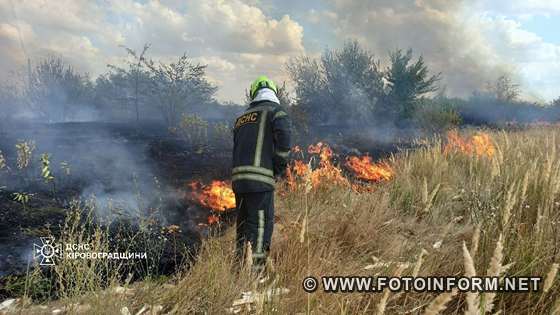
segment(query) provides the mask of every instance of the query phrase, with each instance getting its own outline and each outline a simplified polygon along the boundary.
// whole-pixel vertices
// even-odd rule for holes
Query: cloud
[[[510,19],[497,16],[489,11],[480,2],[435,0],[397,1],[384,0],[368,1],[331,0],[333,11],[337,12],[337,20],[331,24],[339,39],[357,38],[383,59],[390,50],[412,48],[417,55],[422,54],[433,72],[442,72],[444,84],[451,95],[466,97],[476,90],[481,89],[501,75],[510,74],[530,90],[527,94],[533,98],[538,94],[533,78],[539,74],[543,77],[542,68],[538,65],[547,64],[553,65],[558,63],[557,49],[546,43],[536,34],[523,30],[519,24]],[[545,1],[532,1],[533,4],[523,4],[536,10],[545,9]],[[549,74],[550,85],[560,82]],[[551,99],[550,92],[540,93],[544,99]],[[538,64],[535,60],[540,54],[543,59]],[[524,2],[518,1],[512,4],[521,6]]]
[[[0,53],[0,71],[5,74],[12,65],[22,65],[26,59],[19,43],[18,27],[29,57],[38,59],[50,54],[58,54],[75,65],[78,69],[96,75],[105,71],[105,65],[125,58],[125,52],[120,45],[138,49],[146,43],[152,44],[149,54],[151,58],[169,60],[186,52],[191,57],[200,62],[209,64],[208,72],[214,82],[227,86],[226,91],[219,91],[220,98],[241,101],[244,96],[244,87],[258,74],[282,75],[283,62],[289,57],[303,53],[303,28],[287,14],[277,18],[271,18],[255,5],[238,0],[178,1],[167,1],[163,2],[152,0],[141,3],[129,0],[102,2],[98,1],[30,1],[14,2],[13,8],[9,0],[0,0],[0,42],[2,46]],[[259,58],[245,58],[249,54]]]
[[[455,1],[431,0],[418,0],[414,2],[374,1],[364,1],[358,2],[343,0],[333,0],[334,8],[339,17],[336,31],[340,38],[357,38],[381,57],[386,58],[387,53],[392,50],[412,48],[417,55],[422,54],[434,72],[443,72],[448,91],[453,95],[466,96],[486,82],[498,76],[494,73],[508,70],[508,65],[500,62],[499,57],[486,45],[481,35],[469,25],[473,22],[466,20],[461,14],[462,3]]]
[[[319,24],[325,21],[336,21],[337,17],[338,17],[336,13],[332,11],[328,10],[322,10],[318,11],[314,9],[312,9],[307,12],[306,17],[306,18],[310,23],[315,24]]]
[[[545,100],[551,100],[560,96],[558,89],[560,82],[560,45],[549,43],[536,34],[523,29],[521,23],[515,20],[501,16],[482,16],[480,20],[480,27],[487,36],[489,46],[500,55],[503,60],[507,62],[515,65],[518,80],[520,80],[526,94],[525,96],[530,99]]]
[[[419,0],[411,1],[374,0],[362,1],[340,0],[312,1],[314,5],[290,1],[294,5],[284,5],[280,2],[229,0],[162,0],[132,1],[43,0],[27,1],[0,0],[0,73],[6,74],[17,65],[24,65],[28,56],[34,60],[53,54],[60,54],[79,70],[89,72],[94,76],[106,71],[106,63],[121,63],[127,55],[121,46],[139,49],[146,43],[151,43],[150,57],[169,61],[185,52],[196,61],[208,64],[208,74],[219,87],[218,95],[221,100],[243,101],[245,88],[257,75],[266,74],[280,82],[288,79],[282,67],[289,58],[304,53],[315,55],[327,46],[338,46],[348,39],[358,39],[381,58],[386,58],[388,52],[397,48],[413,48],[416,54],[422,54],[434,72],[442,72],[447,90],[452,95],[465,96],[505,73],[513,73],[532,96],[548,99],[554,97],[554,86],[559,84],[559,46],[545,41],[538,35],[523,29],[518,21],[525,15],[560,14],[560,1],[530,0],[499,0],[490,2],[479,0]],[[304,42],[304,28],[293,16],[299,16],[308,28]],[[275,12],[273,18],[268,12]]]
[[[556,0],[501,0],[487,1],[477,0],[473,1],[473,5],[477,7],[479,11],[488,11],[504,15],[528,16],[537,15],[556,15],[560,14],[560,1]]]

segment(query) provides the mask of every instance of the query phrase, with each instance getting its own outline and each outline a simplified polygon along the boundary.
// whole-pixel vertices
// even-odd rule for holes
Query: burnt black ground
[[[155,123],[126,123],[80,122],[51,124],[24,122],[11,122],[0,127],[0,148],[7,159],[9,168],[0,172],[0,187],[5,186],[0,192],[0,285],[3,276],[23,273],[32,257],[33,243],[39,243],[39,236],[57,235],[64,221],[70,201],[77,198],[86,199],[93,195],[100,201],[113,197],[125,199],[122,218],[110,224],[110,230],[126,243],[126,234],[131,235],[139,231],[137,215],[149,215],[153,209],[158,209],[154,232],[143,236],[156,238],[161,236],[161,228],[171,225],[178,225],[181,232],[173,237],[193,253],[201,239],[211,233],[220,233],[215,226],[211,232],[204,225],[210,212],[184,199],[185,184],[192,180],[210,181],[214,179],[228,179],[230,175],[231,145],[228,140],[189,143],[177,134],[170,133],[165,126]],[[383,130],[347,130],[343,133],[335,126],[327,127],[321,135],[298,140],[301,148],[318,141],[328,142],[339,155],[339,164],[348,155],[370,154],[373,158],[382,158],[402,148],[410,148],[410,142],[401,140],[401,135]],[[23,140],[33,140],[36,146],[32,163],[28,171],[17,170],[15,144]],[[160,274],[170,274],[181,264],[184,257],[177,258],[176,250],[168,243],[155,271]],[[43,182],[40,176],[40,166],[39,155],[49,152],[56,185],[54,194],[52,185]],[[14,192],[26,192],[34,194],[26,207],[13,200]],[[60,166],[60,162],[67,162],[71,169],[71,176],[65,176]],[[225,230],[232,221],[230,213],[225,215],[221,232]],[[406,131],[401,134],[404,139],[410,139],[415,133]],[[142,210],[134,212],[124,209],[127,205]],[[107,213],[99,210],[98,217],[103,218]],[[137,196],[141,196],[142,202],[134,200]],[[6,296],[7,292],[0,292],[0,296]]]
[[[193,147],[179,137],[168,132],[164,126],[156,124],[131,124],[94,122],[45,124],[40,123],[18,122],[3,127],[0,133],[0,148],[7,160],[9,168],[0,172],[0,208],[0,276],[24,272],[31,255],[33,243],[37,242],[39,237],[57,233],[64,221],[69,202],[74,199],[91,197],[85,192],[90,191],[98,197],[103,195],[119,197],[140,196],[143,202],[137,206],[146,209],[164,206],[158,223],[162,225],[180,225],[184,234],[180,237],[187,243],[196,243],[197,239],[206,232],[197,225],[206,221],[210,210],[199,208],[185,200],[181,194],[182,189],[187,182],[194,179],[205,181],[212,179],[226,179],[229,175],[229,149],[208,143],[202,146]],[[15,144],[24,140],[33,140],[36,146],[31,166],[25,171],[17,170]],[[51,167],[55,176],[56,192],[52,193],[52,185],[44,183],[40,177],[40,166],[39,155],[48,152],[51,156]],[[33,194],[25,208],[13,199],[15,192],[24,192]],[[65,176],[59,164],[64,161],[70,165],[71,175]],[[162,269],[172,269],[171,264],[162,263]],[[130,227],[131,233],[135,228],[133,223]],[[130,215],[132,221],[137,212]]]

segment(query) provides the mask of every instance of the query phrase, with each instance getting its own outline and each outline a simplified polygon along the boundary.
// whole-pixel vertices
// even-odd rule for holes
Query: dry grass
[[[295,192],[277,195],[277,214],[271,259],[274,269],[275,287],[284,287],[290,290],[288,294],[265,298],[255,305],[258,313],[297,314],[360,314],[364,313],[407,314],[463,314],[480,314],[491,311],[506,314],[558,314],[560,287],[556,279],[560,244],[560,176],[559,131],[553,128],[537,128],[518,132],[489,132],[497,149],[493,157],[478,157],[458,153],[442,154],[440,141],[421,149],[396,155],[391,160],[397,173],[392,181],[378,185],[370,192],[358,193],[346,188],[328,184],[313,190],[302,188]],[[137,285],[136,295],[122,299],[115,297],[103,300],[104,304],[127,305],[133,314],[144,304],[163,304],[164,311],[179,314],[194,313],[223,314],[244,291],[253,291],[258,287],[248,272],[234,273],[232,256],[234,232],[231,228],[224,236],[206,241],[198,258],[189,270],[177,276],[172,287],[147,281]],[[516,276],[529,275],[548,276],[547,292],[524,294],[462,294],[450,293],[439,295],[432,293],[327,294],[319,290],[312,294],[305,293],[301,286],[302,279],[309,275],[414,275],[473,275],[484,269],[488,275]],[[104,313],[100,303],[88,302],[93,305],[92,313]],[[372,263],[376,267],[363,269]]]

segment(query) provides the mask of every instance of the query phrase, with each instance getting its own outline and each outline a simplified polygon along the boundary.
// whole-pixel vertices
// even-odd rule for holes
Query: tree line
[[[383,68],[379,59],[356,41],[349,41],[340,48],[327,50],[318,58],[303,56],[291,59],[285,68],[290,77],[291,94],[285,84],[281,85],[279,96],[283,104],[289,107],[297,128],[303,131],[320,129],[324,127],[351,128],[357,126],[380,126],[389,125],[399,128],[420,128],[438,131],[463,123],[482,125],[509,122],[556,121],[560,116],[560,98],[545,106],[519,100],[519,87],[507,76],[501,76],[482,91],[473,91],[471,97],[464,99],[447,97],[440,84],[443,74],[431,72],[422,56],[415,57],[412,50],[396,50],[390,53],[388,65]],[[185,54],[170,62],[155,61],[148,57],[150,46],[146,44],[139,52],[125,47],[128,57],[124,65],[109,65],[107,71],[94,80],[87,74],[80,73],[60,57],[54,56],[41,60],[34,66],[28,65],[27,71],[14,75],[0,85],[0,115],[5,118],[31,118],[49,122],[89,119],[127,121],[143,121],[158,118],[170,127],[179,126],[183,115],[200,113],[212,108],[226,118],[239,109],[220,105],[215,98],[217,87],[210,83],[206,75],[206,65],[197,64]]]
[[[108,65],[108,71],[93,80],[86,74],[79,73],[70,65],[64,62],[61,57],[52,56],[42,60],[34,67],[29,66],[27,73],[21,73],[3,84],[0,91],[0,115],[7,117],[25,117],[50,122],[59,122],[86,119],[134,121],[139,122],[159,118],[170,126],[176,126],[182,114],[218,104],[214,98],[217,88],[208,81],[205,72],[206,66],[195,63],[184,54],[171,62],[156,61],[146,57],[150,45],[145,45],[139,53],[127,47],[128,58],[123,66]]]
[[[345,128],[370,126],[421,129],[432,131],[440,131],[463,124],[478,125],[502,125],[506,123],[528,123],[536,121],[560,121],[560,98],[546,105],[520,100],[520,87],[507,75],[498,76],[495,82],[488,82],[484,90],[474,91],[469,98],[448,97],[441,85],[442,73],[432,73],[421,55],[415,58],[412,50],[396,50],[390,53],[388,65],[384,68],[374,54],[365,49],[356,41],[349,41],[342,48],[325,51],[319,59],[305,56],[291,60],[287,67],[288,72],[294,85],[295,97],[292,101],[292,109],[297,123],[313,126],[320,129],[320,125],[335,126]]]

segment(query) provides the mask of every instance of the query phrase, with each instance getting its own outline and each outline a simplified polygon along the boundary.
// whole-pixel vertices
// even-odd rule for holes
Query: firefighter
[[[249,96],[251,101],[247,110],[236,119],[234,129],[233,165],[232,172],[232,187],[236,197],[237,219],[237,226],[236,255],[239,262],[245,255],[246,246],[251,246],[253,266],[253,271],[260,273],[264,270],[273,232],[275,179],[283,176],[285,172],[290,148],[290,125],[287,113],[280,105],[277,95],[278,90],[273,81],[264,76],[260,76],[250,86]]]

